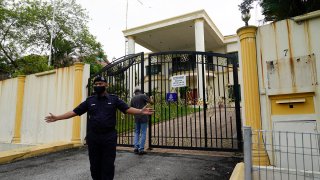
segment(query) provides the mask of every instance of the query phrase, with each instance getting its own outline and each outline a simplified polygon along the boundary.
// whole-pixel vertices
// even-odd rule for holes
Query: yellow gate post
[[[256,52],[256,33],[257,27],[253,26],[245,26],[237,30],[237,35],[239,36],[241,49],[242,71],[243,85],[244,93],[245,115],[245,126],[251,126],[253,131],[262,129],[261,128],[260,93],[259,94],[258,70]],[[269,159],[264,147],[262,138],[261,134],[252,136],[252,160],[254,165],[269,165]]]
[[[84,63],[78,62],[77,61],[74,65],[75,70],[74,79],[74,108],[82,102],[82,79],[83,75]],[[77,116],[73,117],[72,136],[71,142],[72,141],[75,145],[79,145],[81,142],[80,138],[81,124],[81,120],[80,116]]]
[[[24,90],[25,80],[26,76],[24,75],[19,75],[17,78],[17,91],[16,108],[15,122],[14,135],[12,141],[12,143],[20,143],[21,141],[21,130],[22,116],[23,108]]]

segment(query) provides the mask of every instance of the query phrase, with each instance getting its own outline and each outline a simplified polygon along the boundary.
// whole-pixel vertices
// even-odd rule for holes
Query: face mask
[[[105,86],[94,86],[94,91],[99,95],[100,95],[104,93],[106,88]]]

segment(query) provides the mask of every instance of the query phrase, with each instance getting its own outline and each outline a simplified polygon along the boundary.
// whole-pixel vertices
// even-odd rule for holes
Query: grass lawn
[[[152,107],[155,109],[155,113],[151,116],[151,120],[152,124],[157,124],[155,123],[161,122],[190,114],[201,111],[203,109],[197,106],[193,106],[183,105],[175,103],[164,103],[162,104],[157,104]],[[127,131],[132,131],[134,127],[134,117],[131,115],[125,115],[119,112],[117,114],[117,124],[116,128],[119,134]]]

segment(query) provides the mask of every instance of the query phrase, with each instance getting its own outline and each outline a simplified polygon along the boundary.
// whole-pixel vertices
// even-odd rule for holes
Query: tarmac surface
[[[242,157],[228,157],[224,155],[215,156],[211,154],[191,151],[188,153],[179,153],[179,151],[173,151],[169,154],[170,150],[164,151],[162,152],[152,151],[145,155],[136,155],[132,153],[130,147],[126,150],[117,150],[117,156],[115,164],[116,168],[115,176],[114,180],[200,180],[220,180],[229,179],[234,168],[238,162],[242,161]],[[35,157],[7,164],[0,165],[0,179],[3,180],[87,180],[91,179],[89,167],[88,153],[86,147],[66,150],[38,157]]]

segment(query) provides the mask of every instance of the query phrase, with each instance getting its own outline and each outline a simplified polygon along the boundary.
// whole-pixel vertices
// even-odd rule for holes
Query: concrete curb
[[[72,142],[56,142],[54,143],[46,144],[29,147],[22,148],[16,149],[0,152],[0,164],[3,164],[13,162],[19,160],[25,159],[27,158],[36,156],[50,153],[72,148],[81,146],[81,145],[70,143]]]
[[[238,163],[235,167],[229,180],[244,180],[244,163],[242,162],[240,163]]]
[[[233,152],[229,152],[213,151],[209,151],[193,150],[175,149],[168,149],[156,148],[151,149],[153,150],[146,149],[146,152],[153,153],[172,154],[191,155],[209,156],[216,157],[228,157],[243,158],[243,156],[241,153]],[[117,146],[117,150],[133,152],[133,147],[125,147]]]

